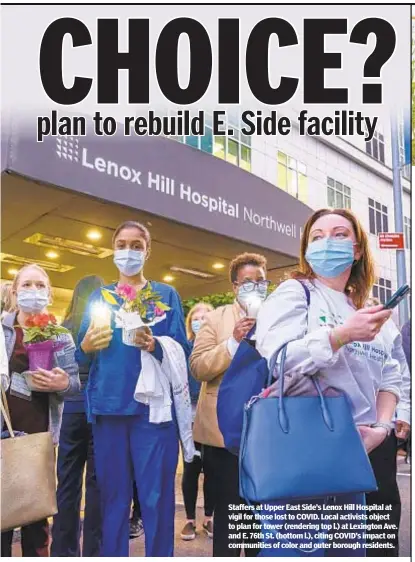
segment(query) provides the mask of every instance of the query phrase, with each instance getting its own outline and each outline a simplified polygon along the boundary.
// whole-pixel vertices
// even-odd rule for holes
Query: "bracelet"
[[[375,428],[379,427],[385,429],[387,432],[387,437],[390,435],[393,427],[392,424],[387,423],[383,422],[376,422],[376,423],[370,425],[371,428]]]
[[[334,339],[339,348],[340,348],[346,345],[342,340],[336,333],[336,329],[333,329],[332,332],[331,332]]]

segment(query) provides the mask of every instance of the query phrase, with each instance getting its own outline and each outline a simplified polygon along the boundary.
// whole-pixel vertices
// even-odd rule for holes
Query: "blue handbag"
[[[252,337],[256,329],[255,325],[241,342],[235,355],[220,384],[217,403],[217,415],[219,428],[224,440],[225,448],[235,455],[239,454],[243,424],[245,404],[254,396],[258,395],[266,386],[269,374],[267,360],[255,349],[255,342]],[[310,292],[306,285],[299,281],[304,289],[308,307],[310,304]]]
[[[317,396],[284,396],[284,370],[287,348],[286,344],[271,358],[268,381],[270,385],[279,352],[281,356],[279,372],[279,396],[275,398],[253,397],[245,407],[239,462],[239,484],[241,497],[252,503],[273,502],[291,499],[310,499],[352,493],[377,491],[377,483],[367,453],[353,419],[349,399],[345,394],[332,397],[324,396],[315,377],[311,377],[317,391]]]
[[[237,351],[219,386],[217,405],[217,415],[219,428],[224,440],[225,448],[234,454],[238,455],[241,439],[243,421],[244,405],[254,396],[260,393],[266,385],[268,377],[268,367],[267,362],[256,349],[252,336],[255,331],[255,325],[240,344]]]

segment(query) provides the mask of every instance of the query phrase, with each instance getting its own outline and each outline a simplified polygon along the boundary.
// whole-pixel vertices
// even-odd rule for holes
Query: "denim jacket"
[[[52,434],[54,444],[58,444],[63,410],[64,398],[80,391],[80,383],[78,366],[75,360],[75,345],[72,337],[70,333],[61,335],[59,341],[65,342],[65,347],[59,352],[54,354],[54,367],[59,367],[65,371],[69,376],[69,384],[68,388],[62,391],[49,393],[49,430]],[[15,326],[16,312],[6,314],[2,319],[2,325],[4,334],[6,351],[8,360],[11,358],[15,344],[16,339]],[[10,384],[10,374],[6,379],[2,377],[2,383],[6,391]]]

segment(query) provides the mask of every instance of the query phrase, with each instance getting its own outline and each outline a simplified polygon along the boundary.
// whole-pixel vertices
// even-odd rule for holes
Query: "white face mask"
[[[49,303],[49,294],[48,289],[22,289],[17,292],[17,304],[19,309],[26,313],[32,314],[41,312]]]

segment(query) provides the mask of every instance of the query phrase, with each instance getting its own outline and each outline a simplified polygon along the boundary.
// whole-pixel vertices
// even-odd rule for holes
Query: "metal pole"
[[[401,166],[399,154],[398,126],[396,113],[391,116],[391,134],[392,156],[393,182],[394,211],[395,225],[395,232],[404,233],[402,196],[401,173]],[[401,250],[396,250],[397,282],[398,288],[406,283],[406,272],[405,249]],[[407,299],[403,299],[399,306],[399,321],[401,326],[409,320],[408,305]]]

